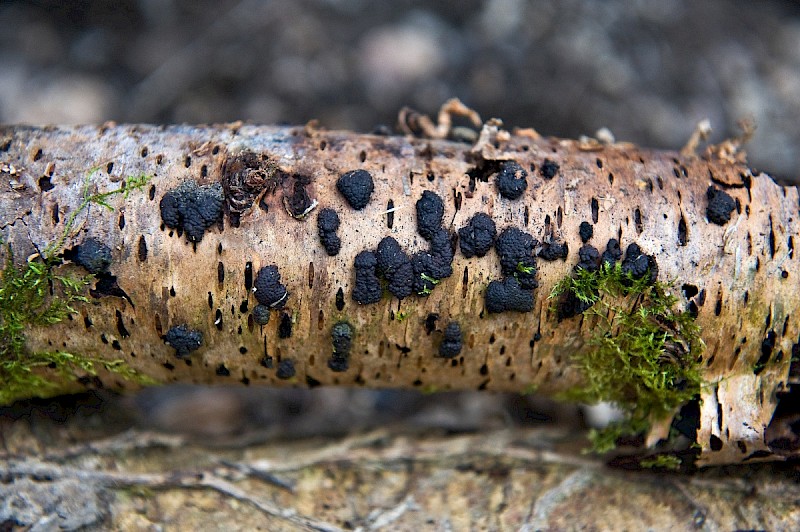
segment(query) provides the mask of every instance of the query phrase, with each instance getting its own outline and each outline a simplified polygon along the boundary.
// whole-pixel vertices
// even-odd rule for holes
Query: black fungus
[[[595,272],[599,270],[601,265],[601,256],[598,250],[594,247],[588,244],[581,247],[579,251],[579,262],[574,269],[583,269],[591,272]]]
[[[450,322],[444,332],[444,337],[439,347],[439,356],[448,359],[453,358],[460,354],[462,347],[462,332],[460,326],[457,322]]]
[[[608,263],[609,267],[614,267],[617,261],[622,257],[622,253],[618,239],[611,238],[607,244],[606,249],[602,255],[602,263]]]
[[[411,260],[414,272],[414,291],[420,295],[428,295],[440,280],[451,276],[453,272],[452,268],[453,252],[449,235],[444,229],[440,229],[433,237],[429,251],[415,253]]]
[[[91,237],[86,239],[71,252],[66,254],[67,258],[71,259],[77,264],[85,268],[88,272],[96,275],[107,272],[112,261],[111,251],[109,247],[94,238]]]
[[[252,312],[253,318],[256,323],[260,325],[265,325],[269,323],[270,315],[270,309],[267,305],[259,304],[254,307]]]
[[[707,218],[712,222],[719,225],[724,225],[730,220],[732,211],[736,208],[736,204],[732,197],[725,192],[717,189],[710,185],[707,191],[708,204],[706,212]]]
[[[506,161],[501,166],[496,178],[496,186],[501,196],[510,200],[515,200],[522,196],[527,187],[527,171],[514,161]]]
[[[399,244],[393,237],[387,236],[381,240],[377,248],[376,256],[377,258],[377,273],[382,276],[387,280],[389,292],[399,299],[402,299],[412,294],[413,290],[413,284],[414,272],[411,260],[408,256],[401,248]]]
[[[189,329],[186,325],[179,325],[171,328],[165,335],[164,340],[167,344],[174,348],[178,358],[184,358],[201,346],[203,339],[202,333],[198,331]]]
[[[369,201],[374,188],[373,178],[370,173],[364,170],[354,170],[343,174],[337,181],[336,185],[338,190],[344,197],[352,208],[356,210],[361,210],[365,208]]]
[[[438,195],[433,192],[426,190],[423,193],[421,198],[416,202],[417,224],[418,233],[427,240],[431,240],[434,235],[441,227],[444,211],[444,205],[442,200]]]
[[[506,311],[529,312],[533,310],[534,301],[532,291],[523,289],[518,280],[514,277],[508,277],[500,281],[494,280],[490,282],[485,293],[485,302],[487,311],[491,313],[498,313]]]
[[[221,364],[217,367],[215,372],[217,376],[223,376],[225,377],[230,376],[230,370],[223,364]]]
[[[538,243],[531,235],[511,226],[502,231],[495,243],[495,249],[499,257],[503,274],[507,276],[513,276],[518,280],[521,287],[525,289],[532,289],[538,286],[536,279],[536,263],[533,250]]]
[[[579,235],[583,243],[585,243],[592,238],[593,234],[593,226],[589,223],[583,220],[579,227]]]
[[[474,256],[482,257],[486,255],[494,244],[497,232],[495,224],[491,217],[484,213],[476,213],[469,221],[467,225],[458,230],[459,238],[459,243],[462,254],[467,258]]]
[[[558,172],[560,168],[558,164],[553,161],[549,159],[545,159],[540,169],[540,173],[544,179],[548,180],[553,178]]]
[[[642,279],[647,277],[647,284],[654,284],[658,275],[658,267],[654,257],[643,253],[637,244],[633,243],[626,248],[625,258],[622,262],[622,271],[623,275],[629,275],[635,279]]]
[[[380,282],[376,274],[377,262],[376,253],[366,250],[359,253],[356,257],[354,262],[355,274],[355,285],[352,294],[353,300],[360,304],[368,304],[378,302],[381,298],[382,292]]]
[[[345,372],[349,367],[349,360],[354,332],[353,326],[346,322],[338,322],[333,327],[331,333],[333,351],[331,356],[328,361],[328,368],[335,372]]]
[[[280,379],[285,380],[289,379],[295,376],[296,372],[293,361],[289,359],[282,359],[278,364],[276,372],[276,377]]]
[[[558,259],[566,259],[568,255],[568,247],[566,243],[552,242],[544,243],[542,248],[536,255],[546,261],[554,261]]]
[[[160,202],[161,217],[166,226],[173,229],[182,229],[190,241],[197,242],[201,240],[205,231],[222,219],[224,198],[222,185],[218,183],[200,187],[193,180],[188,180],[164,195]]]
[[[285,287],[280,281],[281,277],[276,265],[270,265],[261,268],[258,272],[255,281],[253,285],[255,296],[259,303],[270,308],[284,308],[289,295]]]
[[[341,248],[341,239],[336,233],[340,225],[340,220],[338,215],[333,209],[325,208],[319,212],[317,219],[318,234],[321,242],[329,256],[334,256],[338,254]]]

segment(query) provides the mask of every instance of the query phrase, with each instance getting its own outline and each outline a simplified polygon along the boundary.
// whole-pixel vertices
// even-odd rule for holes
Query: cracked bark
[[[797,188],[777,186],[769,176],[756,173],[721,148],[700,157],[648,150],[622,143],[609,145],[540,137],[528,129],[509,134],[490,121],[475,145],[409,137],[382,137],[297,127],[213,126],[6,127],[0,131],[3,169],[0,193],[0,234],[21,261],[61,236],[66,218],[81,204],[84,179],[91,173],[91,191],[103,192],[117,188],[128,176],[152,175],[151,185],[141,193],[108,198],[114,212],[92,206],[80,214],[64,245],[70,249],[91,235],[112,249],[111,273],[127,297],[94,297],[71,321],[27,331],[27,348],[33,352],[58,349],[127,362],[132,368],[161,382],[232,382],[279,385],[336,385],[438,389],[531,390],[551,396],[582,384],[582,375],[570,362],[571,355],[584,349],[594,323],[577,317],[559,322],[549,310],[551,286],[570,273],[577,260],[579,223],[594,222],[593,244],[602,251],[609,238],[618,238],[623,247],[634,242],[657,260],[660,279],[683,290],[680,305],[695,304],[704,342],[702,399],[697,439],[700,465],[781,458],[797,452],[796,436],[783,417],[770,430],[785,437],[779,449],[767,435],[780,398],[798,378],[791,368],[800,332],[796,283],[800,270],[793,248],[799,222]],[[383,298],[377,304],[361,305],[352,300],[354,257],[390,234],[410,253],[428,247],[416,232],[415,201],[429,189],[444,199],[444,227],[454,233],[476,212],[487,212],[501,229],[515,225],[542,241],[552,239],[569,243],[567,261],[539,262],[533,313],[486,314],[483,294],[490,280],[501,278],[496,254],[468,259],[456,251],[452,276],[441,280],[428,297]],[[201,186],[221,183],[225,191],[225,217],[193,244],[179,231],[164,226],[158,206],[163,196],[189,179]],[[256,302],[249,281],[262,266],[276,264],[290,296],[266,326],[257,325],[250,314]],[[500,198],[493,183],[473,178],[480,163],[509,160],[529,169],[528,188],[517,202]],[[376,182],[369,205],[356,212],[335,189],[339,175],[354,169],[367,169]],[[313,200],[340,213],[341,253],[329,257],[319,241],[315,212],[299,217]],[[344,320],[356,328],[347,372],[330,371],[331,327]],[[726,191],[737,203],[731,220],[720,227],[705,218],[709,185]],[[168,331],[179,324],[202,333],[202,345],[183,361],[163,339]],[[457,321],[464,332],[464,347],[458,359],[436,358],[448,322]],[[250,174],[251,182],[225,179],[244,151],[261,158],[261,173]],[[117,375],[100,372],[100,382],[109,389],[130,388]],[[288,381],[278,377],[282,361],[292,360],[295,373]],[[541,177],[546,158],[560,168],[551,180]],[[88,381],[68,380],[61,391],[80,391]],[[653,429],[650,442],[666,435],[669,420]],[[775,342],[764,360],[764,340]],[[428,315],[439,314],[427,331]]]

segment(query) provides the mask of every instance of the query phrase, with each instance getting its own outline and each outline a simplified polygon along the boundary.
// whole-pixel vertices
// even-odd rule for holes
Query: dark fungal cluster
[[[637,243],[628,244],[623,258],[619,242],[615,239],[610,239],[607,244],[606,249],[602,254],[591,245],[584,245],[579,251],[579,262],[574,268],[575,273],[581,270],[589,273],[604,272],[613,272],[621,258],[619,266],[620,282],[625,286],[631,286],[635,280],[644,280],[646,284],[651,285],[655,284],[658,274],[658,266],[654,257],[643,253]],[[561,294],[557,307],[557,316],[559,321],[576,316],[591,308],[599,292],[597,287],[589,288],[591,298],[580,297],[572,290],[568,290]]]
[[[706,213],[708,220],[718,225],[725,225],[731,218],[731,213],[736,207],[736,203],[730,195],[723,191],[719,190],[710,185],[706,192],[708,202]]]
[[[189,356],[191,352],[195,351],[202,345],[203,339],[202,332],[190,329],[187,325],[183,324],[171,328],[164,337],[164,342],[175,349],[175,355],[179,358],[185,358]]]
[[[160,202],[160,209],[162,220],[167,227],[184,232],[188,240],[192,242],[199,242],[207,229],[222,221],[224,198],[222,185],[218,183],[200,187],[194,180],[187,180],[176,188],[165,193]]]
[[[564,260],[568,257],[568,246],[566,243],[554,242],[545,242],[537,253],[537,257],[547,261]]]
[[[354,329],[348,322],[337,322],[332,328],[331,333],[331,338],[333,350],[331,356],[328,361],[328,367],[334,372],[343,372],[349,370],[349,361],[354,333]]]
[[[381,279],[385,280],[387,290],[398,299],[403,299],[415,293],[419,295],[428,295],[440,280],[452,275],[452,263],[454,256],[454,250],[450,234],[441,226],[445,207],[440,197],[432,192],[426,190],[416,204],[418,233],[430,243],[429,248],[410,257],[393,237],[388,236],[382,239],[376,251],[364,250],[357,255],[354,262],[355,276],[355,284],[352,294],[353,299],[360,304],[368,304],[380,301],[383,290]]]
[[[485,294],[485,300],[486,310],[490,313],[499,313],[508,311],[525,312],[529,312],[533,310],[534,300],[532,291],[522,288],[518,280],[514,277],[506,277],[502,281],[496,280],[492,280],[487,287]]]
[[[458,230],[460,249],[465,258],[470,258],[474,256],[481,257],[485,256],[491,249],[494,244],[496,236],[496,226],[491,217],[484,213],[477,213],[471,217],[466,226]]]
[[[358,253],[354,260],[355,278],[355,285],[352,292],[352,296],[353,300],[360,304],[367,304],[376,303],[381,300],[382,290],[380,281],[376,274],[376,268],[378,263],[376,254],[373,251],[365,250]]]
[[[265,306],[270,309],[280,309],[284,307],[289,294],[286,288],[281,282],[281,277],[276,265],[270,265],[261,268],[258,272],[253,285],[254,294],[260,305]]]
[[[387,236],[381,240],[377,248],[377,271],[387,282],[387,289],[396,297],[401,300],[409,296],[413,293],[413,289],[414,269],[410,258],[402,249],[399,244],[393,237]]]
[[[540,168],[540,174],[544,179],[549,180],[556,176],[559,170],[560,170],[560,166],[555,162],[551,160],[546,158]]]
[[[462,333],[461,328],[458,322],[450,322],[445,330],[443,339],[439,346],[439,356],[447,359],[451,359],[459,355],[462,349]]]
[[[439,281],[452,275],[452,263],[454,256],[454,250],[450,235],[442,226],[444,207],[442,199],[434,193],[426,190],[416,204],[417,220],[417,231],[424,238],[429,241],[430,245],[428,250],[416,253],[412,258],[414,277],[413,290],[419,295],[429,295]]]
[[[85,239],[82,243],[69,250],[65,250],[64,257],[74,262],[85,269],[90,273],[96,275],[107,273],[112,261],[111,249],[94,237],[90,237]]]
[[[372,175],[365,170],[360,169],[347,172],[338,179],[336,185],[337,189],[342,195],[353,209],[358,210],[364,209],[369,202],[374,189],[374,185]]]
[[[518,281],[520,286],[525,289],[535,289],[538,285],[536,278],[536,261],[534,255],[534,249],[539,243],[533,236],[515,227],[510,227],[503,230],[495,242],[495,249],[499,258],[503,275],[512,276]]]
[[[511,200],[515,200],[521,197],[527,187],[527,171],[514,161],[508,161],[501,164],[500,170],[497,174],[496,180],[496,184],[498,191],[502,197]]]
[[[340,220],[338,215],[333,209],[325,208],[319,212],[317,219],[317,224],[320,241],[325,249],[326,253],[330,256],[336,256],[339,252],[341,248],[341,239],[336,233],[340,225]]]

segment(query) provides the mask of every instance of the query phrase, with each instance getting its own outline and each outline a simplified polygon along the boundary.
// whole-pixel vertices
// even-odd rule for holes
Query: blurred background
[[[751,165],[784,181],[798,182],[800,167],[800,3],[786,0],[600,0],[394,0],[386,3],[363,0],[1,0],[0,13],[0,122],[41,124],[102,122],[207,123],[241,120],[259,123],[303,123],[316,117],[324,127],[370,132],[377,126],[394,126],[397,110],[405,104],[432,115],[445,100],[456,95],[485,118],[501,117],[507,126],[533,127],[545,135],[574,137],[608,127],[617,138],[653,147],[678,149],[685,143],[697,122],[707,117],[714,128],[713,142],[737,134],[739,119],[754,119],[758,129],[747,148]],[[456,394],[435,398],[404,392],[196,389],[183,387],[152,391],[124,400],[146,425],[176,430],[240,435],[248,425],[305,427],[342,426],[363,427],[387,419],[413,420],[465,431],[487,424],[540,422],[558,417],[580,425],[585,418],[576,410],[526,397]],[[207,421],[202,428],[180,425],[197,418]],[[93,396],[88,401],[100,409],[106,402]]]

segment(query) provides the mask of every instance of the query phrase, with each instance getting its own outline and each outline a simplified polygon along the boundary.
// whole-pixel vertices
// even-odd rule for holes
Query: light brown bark
[[[476,145],[403,137],[383,137],[303,128],[242,126],[187,127],[113,126],[45,129],[9,126],[0,132],[6,149],[0,158],[16,172],[4,172],[0,194],[0,235],[21,259],[59,238],[65,220],[81,203],[82,184],[92,167],[91,190],[110,191],[129,176],[152,175],[152,186],[137,194],[109,198],[114,212],[92,207],[79,215],[65,246],[72,247],[91,235],[112,248],[111,272],[129,297],[100,297],[83,306],[73,320],[27,332],[29,350],[61,349],[124,361],[157,381],[327,384],[434,389],[536,390],[550,396],[582,384],[582,374],[570,364],[570,356],[583,348],[594,324],[579,317],[559,322],[551,311],[550,289],[577,263],[578,227],[583,220],[595,223],[592,243],[602,251],[609,238],[618,238],[623,247],[634,242],[658,261],[659,279],[680,288],[684,284],[696,286],[705,299],[695,296],[705,349],[700,431],[701,465],[773,457],[765,433],[789,376],[793,348],[800,334],[797,286],[800,270],[792,245],[798,230],[798,192],[714,151],[704,158],[643,149],[627,144],[602,145],[539,137],[528,130],[512,136],[487,125]],[[413,296],[401,301],[385,295],[379,303],[361,306],[351,299],[354,255],[391,234],[410,253],[428,247],[416,231],[415,203],[426,189],[445,199],[444,227],[454,232],[478,211],[490,214],[500,230],[515,225],[542,241],[550,237],[570,244],[567,261],[540,262],[533,313],[486,313],[483,294],[490,281],[501,277],[497,255],[467,259],[456,251],[452,276],[442,280],[428,297]],[[265,156],[281,176],[242,213],[238,228],[231,225],[229,215],[195,244],[162,224],[158,201],[189,178],[201,185],[224,182],[225,167],[246,149]],[[275,263],[290,293],[284,311],[273,311],[269,324],[260,328],[248,317],[256,301],[245,283],[246,271]],[[341,218],[342,252],[329,258],[319,241],[315,210],[300,220],[286,212],[299,176],[311,178],[304,190],[319,206],[335,208]],[[513,160],[531,170],[525,195],[515,202],[499,197],[493,182],[471,181],[468,173],[483,161]],[[376,188],[365,210],[353,211],[334,187],[339,175],[358,168],[371,172]],[[331,354],[331,326],[345,320],[356,328],[348,372],[334,373],[326,365]],[[202,333],[203,345],[184,363],[162,339],[169,328],[183,324]],[[708,222],[706,192],[710,184],[725,191],[738,201],[731,221],[722,226]],[[464,348],[455,362],[435,356],[446,324],[458,320],[464,333]],[[261,364],[265,357],[294,361],[296,377],[285,382]],[[752,371],[762,355],[762,342],[773,331],[775,348],[762,371]],[[538,171],[546,158],[561,168],[552,180],[543,179]],[[127,387],[114,375],[102,374],[105,387]],[[433,332],[426,331],[426,317],[439,314]],[[291,337],[280,338],[280,324],[291,324]],[[394,204],[392,229],[387,226],[389,200]],[[47,176],[52,190],[42,190],[40,177]],[[344,308],[337,308],[337,291],[344,293]],[[681,219],[686,226],[686,238],[679,237]]]

